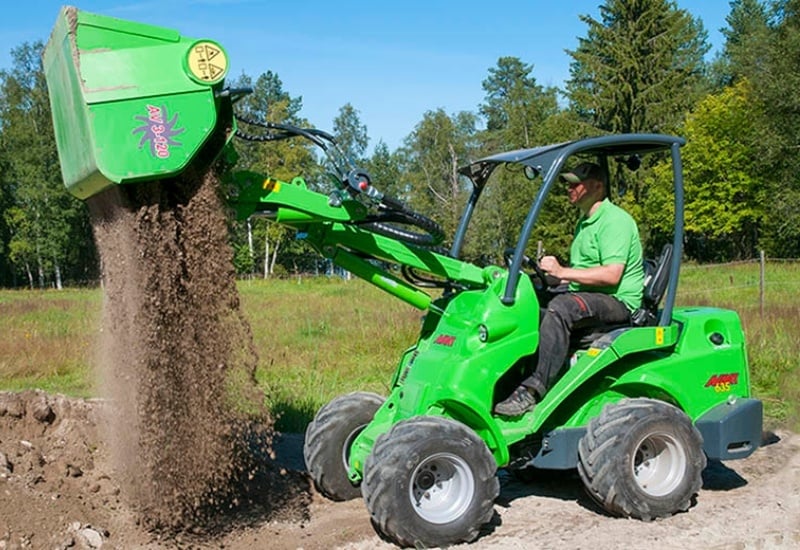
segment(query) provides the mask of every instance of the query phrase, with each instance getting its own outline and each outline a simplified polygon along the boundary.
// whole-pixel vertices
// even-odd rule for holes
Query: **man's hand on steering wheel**
[[[546,283],[548,287],[556,287],[560,285],[564,282],[560,274],[563,268],[557,257],[548,255],[549,256],[543,256],[539,261],[539,265],[542,271],[546,272]]]
[[[560,280],[548,275],[542,265],[538,262],[533,260],[527,255],[523,255],[521,266],[523,269],[527,267],[532,269],[537,279],[541,282],[541,286],[546,287],[553,287],[558,286],[561,282]],[[513,248],[506,248],[504,255],[504,260],[508,268],[510,268],[513,260],[515,249]]]

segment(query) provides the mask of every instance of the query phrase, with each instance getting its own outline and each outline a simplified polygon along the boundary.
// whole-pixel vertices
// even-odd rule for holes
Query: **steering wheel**
[[[523,268],[528,268],[532,269],[537,279],[541,282],[541,286],[545,288],[557,287],[561,283],[556,281],[553,277],[548,276],[542,269],[538,261],[534,261],[528,255],[523,255],[521,266]],[[515,249],[510,247],[504,251],[504,260],[507,268],[510,268],[513,260]]]

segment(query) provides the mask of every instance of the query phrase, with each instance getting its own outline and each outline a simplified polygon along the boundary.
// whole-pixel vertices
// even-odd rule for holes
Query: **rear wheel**
[[[318,490],[327,497],[337,501],[348,500],[358,497],[361,493],[359,487],[351,483],[347,474],[348,470],[349,452],[351,444],[371,420],[384,401],[383,397],[375,394],[363,392],[355,392],[337,397],[321,408],[306,430],[304,445],[304,458],[309,472]]]
[[[399,422],[389,431],[378,438],[365,464],[362,491],[376,531],[384,538],[402,546],[445,546],[473,540],[478,534],[480,527],[492,518],[494,500],[499,493],[499,482],[496,476],[496,463],[485,443],[472,430],[460,423],[449,419],[423,416]]]
[[[702,448],[702,437],[687,415],[672,405],[656,400],[639,398],[623,400],[604,409],[600,416],[590,422],[587,433],[580,442],[578,471],[590,496],[611,515],[651,520],[687,510],[702,484],[701,474],[706,465],[706,458]]]

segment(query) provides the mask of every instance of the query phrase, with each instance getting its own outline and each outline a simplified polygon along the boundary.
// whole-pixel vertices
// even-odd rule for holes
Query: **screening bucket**
[[[89,13],[65,6],[60,12],[45,50],[43,59],[63,180],[68,190],[78,198],[85,199],[111,186],[165,178],[182,173],[221,123],[230,126],[231,121],[218,121],[219,94],[228,69],[228,58],[224,49],[215,41],[186,38],[173,30]]]

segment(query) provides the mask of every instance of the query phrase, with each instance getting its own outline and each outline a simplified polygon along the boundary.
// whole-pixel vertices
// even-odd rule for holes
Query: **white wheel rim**
[[[438,453],[427,458],[416,467],[412,474],[409,489],[409,497],[416,512],[424,520],[434,524],[444,524],[460,518],[471,504],[475,491],[475,483],[472,471],[465,459],[450,453]]]
[[[636,448],[632,462],[633,477],[642,491],[651,496],[659,497],[667,495],[674,491],[683,481],[687,466],[687,457],[682,447],[673,436],[663,433],[651,434],[640,441]]]
[[[349,471],[349,462],[350,450],[353,442],[357,437],[363,431],[367,424],[362,424],[353,429],[347,437],[342,447],[341,454],[342,462],[345,472]]]

